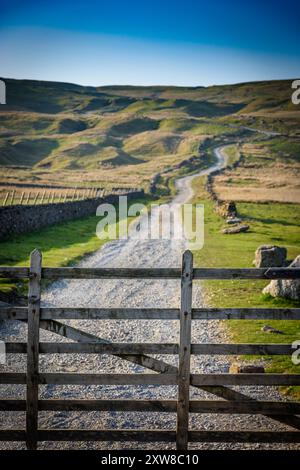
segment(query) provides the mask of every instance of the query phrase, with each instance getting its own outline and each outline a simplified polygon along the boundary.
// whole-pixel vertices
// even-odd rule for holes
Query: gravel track
[[[127,307],[178,307],[180,303],[180,281],[174,280],[58,280],[43,292],[43,304],[48,306]],[[187,247],[187,241],[138,240],[130,238],[109,242],[102,249],[81,261],[80,266],[97,267],[180,267],[182,253]],[[39,428],[63,428],[94,429],[100,428],[173,429],[176,425],[176,415],[169,413],[63,412],[40,412],[39,417]],[[74,320],[64,322],[105,339],[118,342],[177,342],[179,338],[179,325],[178,321],[146,320],[105,320],[99,321]],[[41,398],[109,398],[176,399],[176,386],[62,386],[48,385],[39,387]],[[40,371],[45,372],[96,372],[135,373],[149,372],[141,367],[112,356],[79,355],[40,355]],[[258,415],[226,415],[192,414],[190,420],[190,428],[202,430],[282,430],[291,429],[271,419]],[[104,449],[138,448],[143,449],[174,449],[175,445],[164,443],[122,443],[116,442],[60,443],[40,443],[38,448],[69,449],[77,448]],[[226,334],[219,321],[193,321],[192,342],[226,342]],[[218,160],[216,165],[195,175],[182,178],[176,181],[178,194],[170,204],[183,204],[192,197],[191,181],[195,176],[206,174],[222,166],[224,161],[222,148],[214,150]],[[300,444],[264,444],[192,443],[189,449],[281,449],[300,449]],[[194,356],[192,360],[192,372],[227,372],[230,362],[226,356]],[[26,341],[26,326],[18,322],[5,322],[0,329],[0,335],[8,341]],[[283,400],[275,387],[241,387],[249,397],[267,400]],[[20,428],[25,426],[25,412],[1,412],[0,417],[0,427],[5,428]],[[0,386],[0,398],[25,398],[25,386]],[[10,355],[5,370],[24,371],[26,358],[21,355]],[[200,282],[194,282],[193,295],[193,305],[199,307],[204,305]],[[41,341],[67,341],[62,337],[41,330]],[[191,387],[191,397],[212,399],[216,397]],[[23,443],[0,443],[0,449],[24,448]],[[154,355],[167,362],[177,365],[177,358]]]

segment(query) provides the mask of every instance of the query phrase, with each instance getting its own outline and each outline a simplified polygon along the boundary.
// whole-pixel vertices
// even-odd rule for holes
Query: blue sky
[[[300,2],[288,0],[282,1],[259,0],[246,1],[146,0],[85,1],[55,0],[26,1],[0,0],[0,12],[1,76],[6,77],[64,81],[89,85],[122,84],[145,85],[156,84],[169,85],[205,85],[269,79],[300,78]]]

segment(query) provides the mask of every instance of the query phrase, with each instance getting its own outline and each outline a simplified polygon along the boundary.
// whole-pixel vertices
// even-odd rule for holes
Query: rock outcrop
[[[283,332],[269,325],[264,325],[261,329],[261,331],[269,333],[278,334],[284,334]]]
[[[249,229],[250,228],[249,225],[243,224],[241,225],[239,225],[233,226],[229,228],[222,229],[221,233],[222,232],[224,234],[234,234],[243,232],[247,232]]]
[[[243,221],[240,218],[236,217],[231,217],[227,219],[226,222],[227,224],[231,225],[240,223]]]
[[[221,217],[228,218],[236,218],[237,216],[237,209],[234,201],[229,201],[225,202],[219,202],[216,206],[216,211]]]
[[[300,279],[281,279],[277,280],[273,280],[263,289],[263,293],[271,295],[273,297],[281,297],[293,300],[300,300]],[[291,268],[300,268],[300,254],[295,259],[289,266]]]
[[[258,247],[255,253],[255,258],[253,262],[256,268],[267,267],[281,267],[286,265],[286,261],[287,251],[285,247],[276,246],[270,245],[265,245]]]
[[[229,372],[233,374],[246,373],[264,373],[265,371],[264,366],[261,365],[249,364],[236,363],[232,363],[230,367]]]

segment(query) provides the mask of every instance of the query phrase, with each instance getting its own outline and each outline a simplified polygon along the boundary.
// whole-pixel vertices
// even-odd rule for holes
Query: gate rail
[[[293,351],[291,344],[191,344],[191,326],[193,320],[253,319],[300,320],[300,308],[285,309],[253,308],[192,308],[192,284],[195,279],[300,279],[300,268],[261,268],[257,269],[193,268],[193,256],[188,250],[183,254],[182,269],[168,268],[84,268],[70,267],[56,268],[42,267],[42,255],[37,249],[31,253],[30,267],[0,267],[0,278],[29,278],[28,307],[0,307],[0,319],[28,321],[28,342],[6,342],[6,353],[27,354],[27,373],[0,372],[0,384],[27,384],[26,400],[0,400],[0,411],[26,411],[26,430],[0,430],[0,441],[26,441],[27,449],[36,449],[39,441],[131,441],[176,442],[177,449],[186,450],[189,442],[300,442],[300,402],[258,401],[240,392],[226,387],[233,385],[260,385],[264,386],[285,385],[300,385],[300,374],[258,374],[254,373],[190,374],[190,355],[291,355]],[[181,279],[181,308],[57,308],[41,307],[41,279],[114,279],[118,278]],[[177,412],[177,430],[110,430],[38,429],[38,411],[96,411]],[[65,319],[82,319],[91,320],[114,319],[180,320],[180,343],[113,343],[60,322]],[[63,399],[39,400],[39,384],[120,385],[178,385],[178,400],[105,400]],[[151,370],[156,373],[131,374],[39,373],[39,354],[58,354],[112,354]],[[262,414],[297,430],[290,431],[213,431],[189,430],[189,413]],[[40,327],[78,342],[72,343],[39,342]],[[190,400],[189,395],[191,386],[210,392],[224,400]],[[179,355],[179,368],[147,354]]]

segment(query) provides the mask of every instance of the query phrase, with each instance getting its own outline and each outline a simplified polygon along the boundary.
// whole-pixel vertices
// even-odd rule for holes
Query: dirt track
[[[110,280],[66,281],[54,282],[43,294],[44,305],[54,306],[121,307],[178,307],[180,300],[180,288],[179,281],[165,280],[154,281],[148,280]],[[123,240],[119,240],[106,244],[103,248],[80,263],[81,266],[98,267],[180,267],[182,253],[187,246],[186,240],[176,241],[162,240],[137,240],[130,238]],[[61,412],[57,413],[43,412],[40,416],[40,428],[124,428],[170,429],[176,426],[176,418],[175,414],[96,412],[85,413],[75,412]],[[76,327],[105,339],[117,342],[178,342],[179,325],[177,321],[115,321],[91,321],[81,320],[67,322]],[[134,387],[126,386],[58,386],[41,386],[41,398],[129,398],[133,396],[141,399],[176,398],[176,387],[138,386]],[[94,372],[145,372],[143,368],[112,356],[82,355],[52,355],[41,358],[41,371]],[[272,420],[259,416],[235,415],[237,416],[199,414],[191,416],[191,429],[210,430],[254,430],[260,429],[284,430],[284,426]],[[39,448],[149,448],[172,449],[175,445],[162,443],[69,443],[40,443]],[[224,342],[224,334],[218,321],[200,321],[193,324],[192,342]],[[228,372],[229,363],[226,357],[195,356],[192,361],[193,372]],[[196,175],[182,178],[176,182],[178,194],[170,204],[187,202],[192,196],[191,181]],[[14,321],[13,329],[7,322],[1,331],[8,341],[26,339],[26,327]],[[248,387],[243,389],[249,396],[261,399],[279,399],[277,389],[264,387]],[[0,413],[1,426],[17,428],[24,427],[24,413]],[[273,446],[250,444],[199,444],[190,444],[190,448],[212,449],[239,448],[269,448]],[[16,397],[16,390],[20,398],[24,396],[24,386],[7,386],[0,389],[2,398]],[[7,369],[25,370],[25,358],[15,355],[14,363],[10,358]],[[194,306],[203,306],[200,283],[195,283],[193,298]],[[216,149],[218,164],[200,174],[208,173],[223,164],[222,149]],[[65,341],[53,334],[41,332],[41,340]],[[190,396],[213,399],[212,396],[192,388]],[[0,448],[19,448],[21,444],[3,443]],[[169,356],[160,356],[163,360],[176,365],[176,359]],[[276,445],[275,448],[296,448],[296,446]]]

